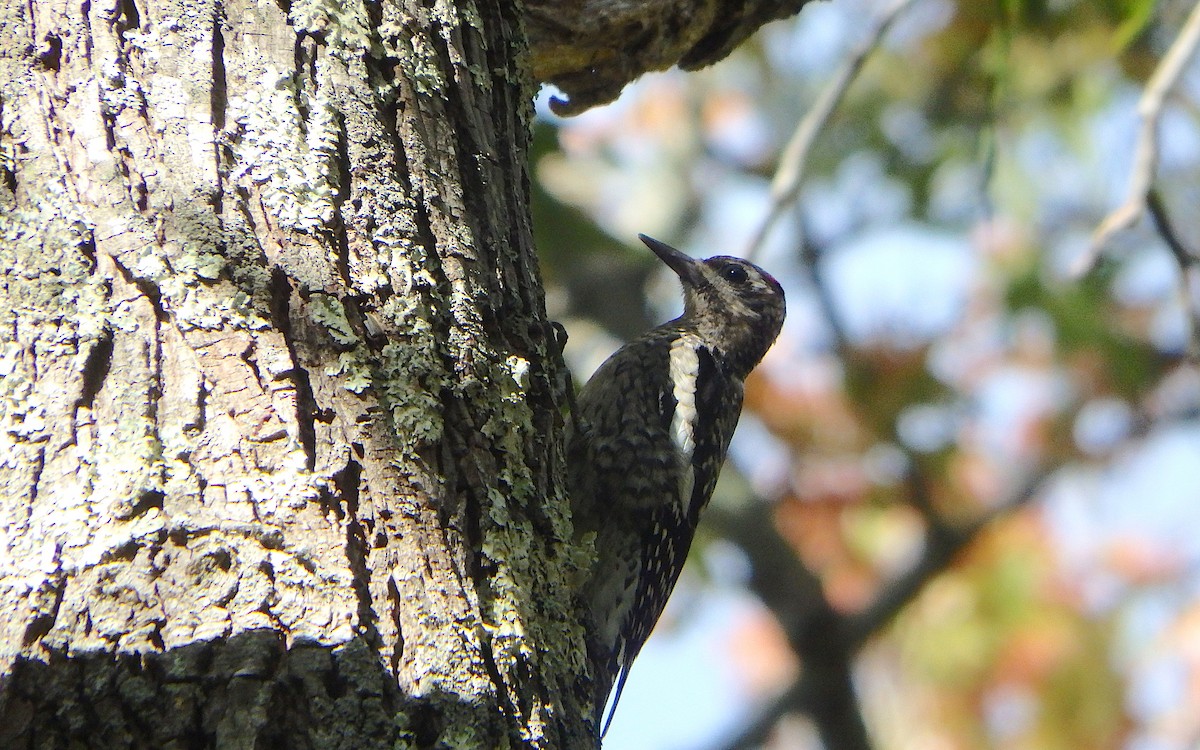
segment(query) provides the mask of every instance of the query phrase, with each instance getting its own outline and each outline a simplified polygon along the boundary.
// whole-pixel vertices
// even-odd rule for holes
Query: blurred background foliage
[[[640,79],[615,104],[563,121],[541,106],[535,134],[535,224],[552,316],[571,332],[566,356],[580,382],[622,341],[679,312],[678,285],[634,239],[642,231],[698,255],[747,254],[782,280],[790,314],[781,338],[748,384],[746,412],[683,581],[632,675],[605,748],[947,748],[1200,748],[1200,375],[1196,360],[1196,262],[1175,256],[1149,219],[1115,235],[1087,274],[1075,273],[1102,218],[1123,201],[1132,168],[1140,95],[1195,4],[1168,0],[912,0],[873,48],[808,152],[801,189],[761,244],[748,247],[772,205],[771,181],[792,131],[888,8],[877,0],[831,0],[764,29],[726,61],[698,73],[669,72]],[[1191,63],[1162,111],[1156,188],[1184,248],[1200,245],[1200,64]]]

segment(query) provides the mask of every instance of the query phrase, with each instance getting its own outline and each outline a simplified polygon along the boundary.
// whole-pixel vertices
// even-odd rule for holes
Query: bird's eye
[[[741,266],[732,264],[723,268],[721,272],[722,277],[731,282],[737,284],[745,283],[748,279],[747,271]]]

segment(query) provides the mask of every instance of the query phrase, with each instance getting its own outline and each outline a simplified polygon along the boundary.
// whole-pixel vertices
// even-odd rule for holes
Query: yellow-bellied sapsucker
[[[681,278],[685,299],[684,314],[622,347],[601,366],[580,392],[568,452],[571,500],[577,533],[594,532],[597,558],[582,589],[595,689],[595,725],[599,731],[603,708],[616,680],[615,708],[630,667],[658,619],[684,565],[701,511],[709,501],[742,407],[744,379],[758,363],[779,334],[785,314],[784,290],[772,276],[748,261],[723,255],[699,261],[642,234],[640,239]]]

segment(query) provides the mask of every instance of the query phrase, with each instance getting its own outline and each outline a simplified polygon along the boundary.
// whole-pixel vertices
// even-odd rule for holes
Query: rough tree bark
[[[545,309],[530,235],[526,162],[532,81],[583,70],[527,62],[562,58],[573,42],[542,29],[530,58],[521,6],[503,0],[261,3],[232,0],[35,0],[0,4],[0,533],[0,747],[588,747],[588,685],[571,585],[591,552],[573,541],[562,490],[563,367]],[[584,87],[578,104],[613,96],[635,71],[625,62],[604,86]]]

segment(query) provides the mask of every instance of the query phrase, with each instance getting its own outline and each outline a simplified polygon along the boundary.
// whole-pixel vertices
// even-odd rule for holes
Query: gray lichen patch
[[[36,202],[0,214],[0,329],[10,332],[0,353],[0,450],[7,458],[0,466],[10,470],[0,473],[5,492],[23,495],[37,491],[38,476],[30,476],[30,467],[46,461],[38,455],[47,443],[56,449],[61,442],[71,440],[74,405],[86,388],[78,379],[88,369],[89,357],[118,324],[110,304],[110,288],[101,274],[96,273],[92,229],[58,182],[49,183]],[[67,390],[51,376],[67,375],[75,389]]]
[[[237,166],[229,179],[260,191],[265,208],[284,228],[309,233],[327,227],[334,218],[340,174],[337,153],[340,132],[334,106],[318,90],[298,88],[291,73],[270,69],[262,76],[257,87],[229,100],[228,118],[237,128],[227,130],[227,137],[233,149]],[[297,104],[302,104],[306,114],[301,114]]]
[[[311,296],[308,302],[307,310],[314,323],[326,331],[337,347],[342,348],[353,347],[361,343],[357,333],[347,318],[345,310],[340,300],[336,297],[328,294],[316,293]]]
[[[370,25],[364,2],[340,2],[336,0],[299,0],[290,4],[289,21],[297,31],[321,37],[333,54],[349,60],[361,55],[371,47]]]
[[[444,381],[440,363],[427,339],[410,343],[394,342],[385,346],[381,353],[380,379],[384,405],[387,409],[391,424],[401,444],[410,450],[432,444],[441,438],[444,429],[440,394]]]
[[[53,333],[49,340],[40,340],[40,346],[65,345],[73,349],[82,341],[92,340],[100,336],[107,325],[107,290],[101,277],[94,273],[95,258],[88,258],[94,247],[92,228],[79,207],[68,198],[61,182],[48,183],[34,204],[0,212],[0,282],[6,304],[0,307],[0,326],[10,331],[17,325],[49,326]]]
[[[582,632],[573,615],[570,525],[559,505],[548,501],[529,467],[534,463],[533,442],[521,426],[532,424],[530,362],[522,356],[491,353],[476,339],[471,376],[465,386],[468,392],[482,390],[489,395],[472,394],[476,403],[487,404],[474,420],[491,448],[495,484],[488,489],[487,516],[480,521],[482,536],[480,552],[494,572],[480,593],[492,656],[501,674],[515,676],[534,669],[556,674],[583,665]],[[542,706],[523,728],[525,741],[537,744],[545,740],[543,733],[554,721],[550,706]],[[541,651],[531,644],[556,643],[555,651]],[[542,518],[549,522],[549,536],[545,526],[535,527],[532,518]]]

